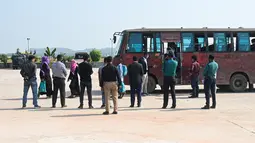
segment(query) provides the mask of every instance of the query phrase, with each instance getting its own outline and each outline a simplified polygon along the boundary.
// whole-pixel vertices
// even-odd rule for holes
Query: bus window
[[[160,33],[156,33],[156,52],[160,52],[161,48],[161,42]]]
[[[147,44],[146,42],[147,48],[147,52],[154,52],[154,45],[153,38],[149,37],[146,37],[146,40]]]
[[[250,37],[250,45],[251,51],[255,51],[255,37]],[[251,36],[251,35],[250,34],[250,36]]]
[[[127,51],[128,52],[132,52],[130,53],[135,52],[141,52],[143,51],[142,38],[142,34],[140,33],[130,33],[128,42]]]
[[[238,41],[237,40],[238,46],[238,51],[249,51],[250,49],[250,40],[249,33],[237,33]]]
[[[181,51],[186,52],[194,52],[195,51],[194,46],[194,37],[193,33],[182,33],[182,41],[183,45],[182,48],[183,50]]]
[[[234,42],[233,44],[231,38],[232,40],[231,35],[231,33],[226,33],[226,51],[230,52],[233,51],[234,51],[234,48],[233,46]]]
[[[225,33],[214,33],[214,35],[215,47],[216,51],[220,52],[224,52],[227,51],[226,40],[226,38]]]
[[[214,52],[215,51],[214,48],[214,40],[213,36],[209,35],[208,36],[208,51],[210,52]]]
[[[205,34],[203,33],[196,33],[195,36],[195,44],[194,42],[195,47],[195,51],[198,51],[196,52],[201,51],[203,52],[206,51],[206,47]]]

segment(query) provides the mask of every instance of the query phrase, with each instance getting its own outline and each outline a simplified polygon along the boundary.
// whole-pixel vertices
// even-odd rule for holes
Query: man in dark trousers
[[[58,55],[57,58],[57,62],[53,63],[52,67],[53,77],[53,81],[54,87],[52,101],[52,108],[56,108],[56,104],[57,100],[58,90],[60,90],[60,94],[61,104],[62,108],[67,107],[65,103],[65,98],[66,94],[65,87],[65,81],[67,74],[66,66],[61,62],[63,58],[63,56],[62,55]]]
[[[84,60],[81,64],[80,62],[78,69],[79,67],[78,73],[79,71],[80,79],[81,92],[80,99],[80,106],[77,108],[82,109],[83,109],[84,103],[83,104],[84,98],[85,87],[86,88],[87,88],[88,101],[89,109],[95,108],[92,105],[92,84],[91,75],[93,74],[92,65],[88,62],[89,58],[89,56],[90,55],[86,54],[84,56]]]
[[[139,59],[139,63],[141,64],[143,68],[143,73],[144,71],[143,75],[142,88],[141,86],[142,95],[144,96],[148,95],[147,89],[148,81],[148,60],[147,60],[149,56],[148,53],[144,53],[144,56],[143,57]]]
[[[109,101],[110,96],[112,93],[112,97],[114,105],[114,110],[112,114],[118,114],[118,88],[121,87],[121,79],[119,73],[117,69],[112,63],[112,57],[111,56],[107,57],[107,64],[102,70],[102,75],[100,83],[100,87],[104,89],[103,90],[105,94],[106,111],[102,114],[107,115],[109,115],[110,106]]]
[[[31,55],[28,58],[29,61],[22,66],[21,69],[20,73],[23,78],[24,78],[24,82],[23,97],[23,103],[22,108],[26,108],[27,98],[28,91],[31,85],[33,96],[33,104],[35,108],[40,108],[39,104],[38,106],[37,97],[38,97],[37,92],[37,82],[36,73],[37,67],[35,63],[35,56]]]
[[[213,55],[209,55],[209,62],[206,66],[203,73],[204,77],[204,86],[206,101],[206,105],[201,109],[211,109],[209,108],[215,109],[216,107],[216,79],[218,68],[218,64],[214,61],[214,57]],[[211,93],[213,103],[211,107],[210,106],[210,91]]]
[[[191,84],[192,90],[191,96],[188,98],[198,98],[199,92],[199,77],[200,69],[200,65],[197,60],[197,56],[195,55],[193,55],[192,58],[192,63],[190,71]]]
[[[178,67],[178,62],[174,60],[173,59],[173,54],[171,53],[167,54],[165,54],[165,59],[162,66],[164,66],[163,67],[164,81],[163,85],[164,93],[164,98],[163,109],[166,109],[168,105],[169,95],[169,87],[171,88],[172,104],[172,109],[176,108],[176,99],[175,90],[176,78],[175,80],[177,65]]]
[[[137,58],[135,55],[133,58],[133,63],[128,66],[128,72],[129,80],[131,91],[131,103],[130,107],[134,107],[135,101],[135,94],[137,94],[137,98],[138,102],[137,102],[138,107],[141,107],[141,101],[142,99],[141,94],[142,78],[144,74],[143,68],[141,64],[138,63]]]

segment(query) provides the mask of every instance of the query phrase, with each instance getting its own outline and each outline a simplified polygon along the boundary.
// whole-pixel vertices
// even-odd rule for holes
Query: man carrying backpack
[[[38,106],[37,97],[38,97],[37,92],[37,80],[36,75],[37,65],[33,62],[35,62],[35,56],[31,55],[28,58],[28,62],[23,65],[20,72],[21,76],[24,78],[24,82],[23,97],[23,103],[22,108],[26,108],[27,98],[28,91],[31,85],[33,96],[33,104],[35,108],[40,108],[39,104]]]

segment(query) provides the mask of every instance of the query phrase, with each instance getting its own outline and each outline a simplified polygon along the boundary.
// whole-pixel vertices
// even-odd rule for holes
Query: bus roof
[[[235,28],[206,28],[208,27],[200,28],[184,28],[180,27],[182,28],[145,28],[131,29],[123,30],[126,32],[207,32],[205,31],[210,32],[218,32],[216,31],[223,32],[255,32],[255,28],[241,28],[243,27]]]

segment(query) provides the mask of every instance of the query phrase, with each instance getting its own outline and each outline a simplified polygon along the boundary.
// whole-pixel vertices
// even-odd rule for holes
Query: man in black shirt
[[[128,66],[128,73],[130,86],[131,92],[131,103],[130,107],[134,107],[135,101],[135,94],[137,94],[137,101],[138,99],[137,103],[138,107],[141,107],[141,99],[142,101],[141,92],[142,80],[144,73],[142,65],[137,62],[137,58],[135,55],[133,58],[133,63]]]
[[[112,58],[113,57],[109,56],[106,61],[107,61],[107,65],[102,69],[102,76],[100,82],[100,87],[104,89],[105,96],[106,110],[103,114],[108,116],[110,108],[109,100],[111,93],[114,105],[114,110],[113,114],[118,114],[118,85],[120,88],[121,84],[121,79],[119,73],[117,69],[113,64],[112,66]],[[117,82],[118,80],[118,84]]]
[[[37,82],[36,75],[37,65],[33,62],[35,62],[35,56],[31,55],[28,58],[29,61],[22,66],[20,73],[23,78],[24,78],[24,82],[23,97],[23,104],[22,108],[26,108],[27,98],[28,91],[31,85],[33,96],[33,104],[35,108],[40,108],[40,106],[38,106],[37,97],[38,97],[37,93]]]
[[[87,89],[88,98],[89,102],[88,100],[89,109],[95,108],[92,105],[92,86],[91,75],[93,74],[92,65],[88,62],[89,58],[89,56],[87,53],[84,57],[84,62],[80,63],[78,67],[78,71],[80,76],[81,95],[80,96],[80,106],[77,108],[83,109],[83,104],[84,106],[83,102],[84,98],[85,86]]]

